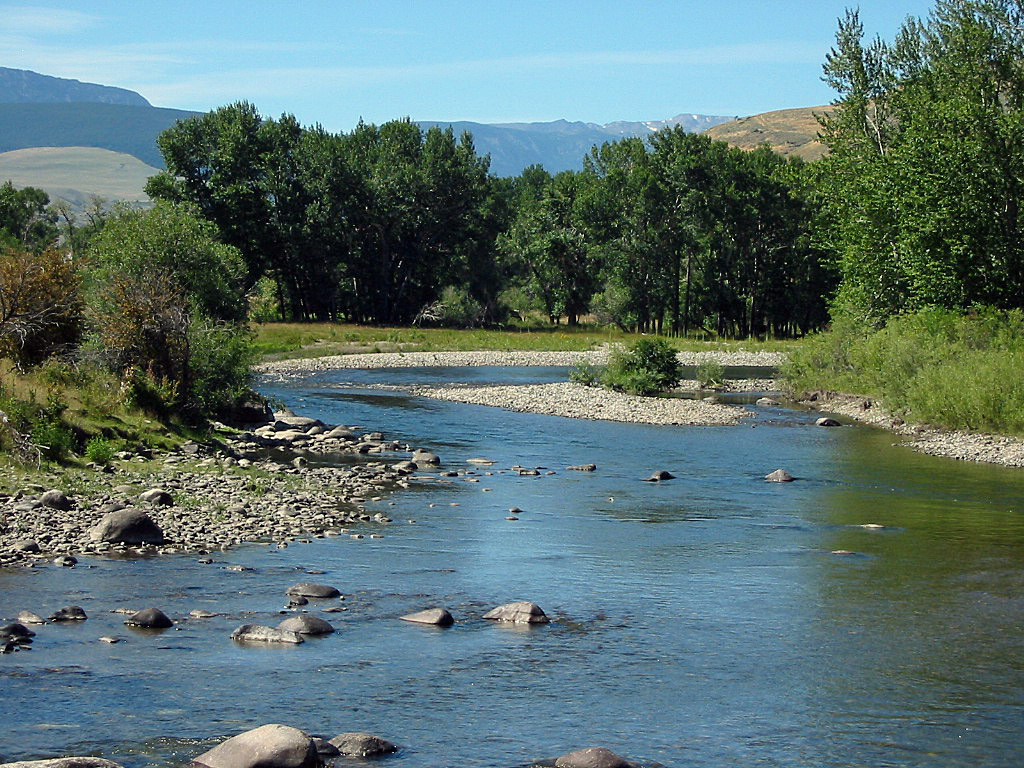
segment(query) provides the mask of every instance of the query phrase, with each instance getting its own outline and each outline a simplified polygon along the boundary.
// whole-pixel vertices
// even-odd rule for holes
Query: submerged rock
[[[815,421],[815,425],[821,427],[836,427],[841,426],[840,422],[833,418],[829,417],[820,417]]]
[[[331,586],[309,583],[299,583],[289,588],[286,592],[289,596],[296,596],[318,598],[322,599],[338,597],[342,594],[337,588]]]
[[[413,623],[432,625],[446,627],[450,626],[455,622],[450,612],[442,608],[430,608],[411,614],[400,616],[401,620]]]
[[[123,768],[118,763],[98,757],[86,756],[66,757],[28,761],[21,761],[0,764],[0,768]]]
[[[555,768],[636,768],[633,764],[610,750],[602,747],[592,747],[566,754],[556,759]]]
[[[764,480],[771,482],[776,482],[780,483],[785,482],[792,482],[795,478],[787,472],[780,468],[770,473],[764,477]]]
[[[571,466],[567,467],[567,470],[586,472],[594,472],[597,468],[596,464],[590,463],[584,464]]]
[[[383,738],[367,733],[343,733],[329,740],[329,744],[337,748],[342,755],[366,758],[379,756],[396,752],[397,746]]]
[[[49,620],[54,622],[71,621],[82,621],[88,619],[85,612],[80,606],[68,606],[60,609],[50,616]]]
[[[645,482],[658,482],[677,478],[666,470],[662,470],[654,473],[647,478],[644,479]]]
[[[126,626],[149,629],[165,629],[173,626],[173,622],[161,611],[155,608],[148,608],[136,612],[123,622]]]
[[[267,626],[254,624],[247,624],[239,627],[230,634],[231,639],[241,642],[279,643],[286,644],[299,644],[304,642],[302,636],[295,632]]]
[[[502,622],[525,624],[532,624],[549,623],[549,619],[541,608],[534,603],[526,601],[519,601],[499,606],[484,614],[482,618]]]
[[[233,737],[195,758],[190,765],[211,768],[318,768],[321,764],[313,739],[307,734],[295,728],[278,724],[268,724]]]
[[[296,633],[302,635],[321,635],[333,633],[335,629],[330,623],[317,617],[304,615],[302,616],[296,616],[286,619],[279,624],[277,628],[281,630]]]

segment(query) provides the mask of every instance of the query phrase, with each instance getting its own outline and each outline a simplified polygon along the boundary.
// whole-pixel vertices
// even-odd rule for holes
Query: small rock
[[[412,457],[412,461],[419,465],[430,465],[435,466],[441,463],[440,457],[436,454],[424,451],[415,451]]]
[[[755,401],[755,405],[763,407],[775,407],[779,405],[778,401],[770,397],[761,397]]]
[[[74,567],[79,562],[74,556],[68,555],[61,555],[53,559],[53,564],[63,567]]]
[[[163,612],[155,608],[147,608],[139,611],[133,614],[123,622],[126,626],[149,629],[162,629],[172,627],[173,623]]]
[[[334,627],[326,621],[314,616],[302,615],[304,616],[294,616],[283,621],[276,627],[280,630],[291,632],[302,635],[321,635],[330,634],[335,631]]]
[[[303,596],[301,597],[324,599],[337,597],[341,594],[339,590],[332,586],[309,583],[299,583],[289,588],[286,592],[289,596]]]
[[[555,768],[635,768],[631,763],[615,753],[605,748],[599,747],[593,747],[566,754],[556,759]]]
[[[841,426],[840,422],[833,418],[829,417],[820,417],[815,421],[815,425],[821,427],[837,427]]]
[[[39,553],[41,550],[38,542],[33,539],[20,539],[13,542],[10,548],[17,552],[28,553],[30,554]]]
[[[158,488],[154,488],[144,492],[139,495],[140,500],[147,503],[158,506],[172,506],[174,502],[170,493],[165,490]]]
[[[673,479],[676,477],[667,471],[663,470],[654,473],[647,478],[644,479],[645,482],[658,482]]]
[[[21,610],[17,616],[17,621],[26,625],[38,625],[45,624],[47,621],[40,616],[28,610]]]
[[[100,636],[99,641],[109,644],[115,644],[121,641],[117,637],[106,635],[108,636]]]
[[[45,492],[39,498],[40,503],[44,506],[62,511],[69,511],[72,507],[71,502],[65,494],[59,490],[54,489]]]
[[[576,465],[567,467],[567,470],[586,472],[594,472],[597,468],[596,464],[591,463],[589,464]]]
[[[60,609],[50,616],[49,620],[54,622],[73,621],[83,621],[87,619],[87,615],[81,607],[72,605]]]
[[[189,616],[196,619],[204,619],[216,617],[221,614],[212,612],[202,609],[195,609],[189,612]]]
[[[250,642],[296,644],[304,642],[302,636],[294,632],[257,624],[247,624],[239,627],[230,634],[231,639],[240,642]]]
[[[484,619],[510,623],[531,624],[548,623],[549,619],[541,608],[534,603],[526,601],[521,601],[503,605],[495,608],[483,615]]]
[[[430,608],[411,614],[399,617],[401,620],[413,623],[424,624],[446,627],[450,626],[455,622],[450,612],[442,608]]]
[[[785,482],[792,482],[795,478],[787,472],[780,468],[770,473],[764,477],[764,481],[782,483]]]
[[[366,758],[397,752],[397,746],[382,738],[366,733],[344,733],[330,739],[329,743],[337,748],[342,755]]]

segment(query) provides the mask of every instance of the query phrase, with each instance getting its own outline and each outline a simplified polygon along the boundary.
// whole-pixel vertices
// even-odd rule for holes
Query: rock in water
[[[286,593],[290,596],[299,596],[317,598],[332,598],[340,596],[340,591],[332,586],[307,583],[299,583],[289,588]]]
[[[592,747],[570,753],[557,758],[555,762],[556,768],[636,768],[631,763],[615,753],[603,747]]]
[[[763,478],[769,482],[776,482],[780,483],[785,482],[792,482],[795,478],[781,468],[770,473]]]
[[[122,543],[134,545],[146,543],[157,544],[165,541],[163,533],[159,526],[144,512],[135,508],[126,508],[108,512],[89,532],[90,539],[95,542]]]
[[[670,480],[676,477],[667,471],[663,470],[654,473],[647,478],[643,479],[647,482],[656,482]]]
[[[400,617],[402,621],[446,627],[453,625],[454,620],[450,612],[442,608],[431,608]]]
[[[277,643],[290,644],[299,644],[304,642],[302,636],[294,632],[262,625],[247,624],[239,627],[230,636],[234,641],[245,642]]]
[[[312,738],[302,731],[285,725],[269,724],[240,734],[229,739],[194,759],[190,765],[211,768],[320,768],[320,760]]]
[[[419,465],[439,465],[441,461],[438,455],[424,451],[416,451],[412,457],[412,461]]]
[[[151,629],[162,629],[172,627],[173,623],[163,612],[155,608],[150,608],[141,610],[133,614],[123,622],[125,625],[133,627]]]
[[[330,623],[317,617],[304,615],[302,616],[297,616],[286,619],[278,625],[278,629],[303,635],[321,635],[333,633],[335,629]]]
[[[499,606],[484,614],[483,618],[496,621],[523,624],[535,624],[548,623],[549,619],[541,608],[534,603],[526,601],[519,601]]]
[[[17,621],[23,624],[30,625],[38,625],[45,624],[47,621],[40,616],[28,610],[21,610],[17,616]]]
[[[50,616],[49,620],[54,622],[69,621],[82,621],[88,619],[85,612],[80,606],[68,606],[60,609]]]
[[[839,421],[833,418],[827,417],[820,417],[815,421],[815,425],[821,427],[836,427],[841,426]]]
[[[366,733],[343,733],[330,740],[329,744],[337,748],[342,755],[366,758],[397,752],[397,746],[382,738]]]
[[[120,764],[102,758],[87,756],[78,756],[74,757],[63,757],[59,758],[17,762],[0,764],[0,768],[123,768]]]

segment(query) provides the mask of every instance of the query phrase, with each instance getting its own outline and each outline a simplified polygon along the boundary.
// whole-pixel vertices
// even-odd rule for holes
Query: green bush
[[[677,385],[681,377],[681,369],[675,350],[663,339],[642,339],[627,350],[620,349],[613,352],[601,380],[602,384],[609,388],[639,395],[650,395],[673,388]]]
[[[116,451],[115,445],[100,435],[91,438],[86,444],[84,454],[87,460],[102,465],[106,465],[110,463]]]
[[[696,376],[698,384],[701,388],[708,388],[722,385],[725,379],[724,371],[724,367],[719,361],[712,359],[704,359],[697,367],[696,372]]]
[[[74,451],[75,445],[75,437],[73,432],[65,425],[59,421],[44,420],[37,423],[31,431],[31,440],[40,450],[44,457],[53,461],[61,461]]]
[[[603,368],[595,365],[583,360],[579,360],[570,370],[570,381],[581,384],[585,386],[593,386],[599,382],[604,372]]]

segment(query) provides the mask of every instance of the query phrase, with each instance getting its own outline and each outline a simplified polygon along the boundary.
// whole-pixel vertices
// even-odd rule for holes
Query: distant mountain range
[[[134,91],[42,75],[31,71],[0,68],[0,182],[12,176],[3,173],[17,170],[18,184],[40,186],[55,196],[83,198],[96,193],[97,177],[118,180],[109,189],[122,189],[117,199],[139,200],[146,198],[140,189],[128,189],[130,178],[137,179],[144,168],[134,161],[159,169],[164,163],[156,145],[156,136],[176,122],[202,113],[154,107]],[[817,132],[810,109],[800,120],[794,115],[802,110],[788,110],[741,120],[727,117],[686,114],[656,121],[617,121],[603,125],[562,120],[549,122],[489,124],[460,121],[421,121],[420,127],[451,126],[457,136],[470,131],[478,153],[490,155],[492,173],[505,176],[518,175],[527,165],[540,164],[553,173],[578,169],[593,146],[631,136],[646,136],[664,127],[678,125],[691,132],[705,132],[740,146],[753,146],[766,140],[783,154],[820,155],[820,145],[812,146]],[[42,153],[6,159],[4,153],[37,148],[91,148],[109,151],[85,153]],[[43,168],[49,158],[59,164],[65,175]],[[788,114],[783,121],[768,116]],[[107,161],[118,168],[106,168]]]

